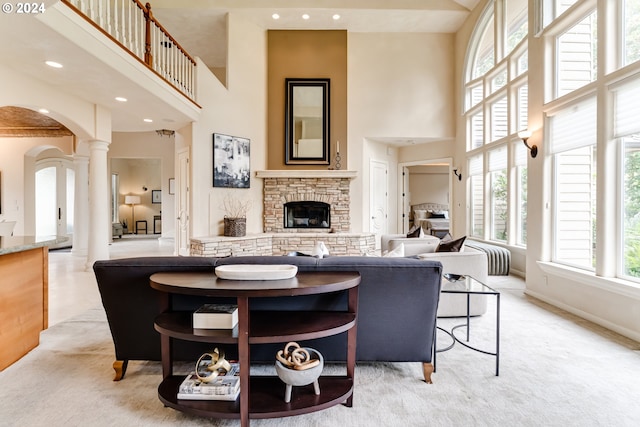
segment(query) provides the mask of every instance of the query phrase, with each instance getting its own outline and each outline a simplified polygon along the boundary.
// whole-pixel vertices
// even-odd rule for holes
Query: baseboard
[[[582,318],[633,340],[640,342],[640,333],[621,326],[587,312],[580,310],[539,293],[526,289],[524,294],[530,296]]]

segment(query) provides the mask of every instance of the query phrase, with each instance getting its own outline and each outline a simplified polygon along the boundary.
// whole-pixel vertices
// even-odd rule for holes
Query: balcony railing
[[[165,80],[195,103],[195,93],[194,86],[196,62],[162,26],[152,15],[150,3],[144,5],[137,0],[62,0],[62,2],[85,18]]]

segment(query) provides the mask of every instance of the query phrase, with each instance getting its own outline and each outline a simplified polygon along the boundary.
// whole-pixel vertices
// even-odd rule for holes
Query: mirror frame
[[[329,112],[330,102],[330,79],[318,78],[301,79],[299,78],[285,78],[286,91],[285,98],[285,164],[289,164],[326,165],[330,164],[330,116]],[[322,156],[316,157],[299,157],[294,155],[294,125],[294,105],[295,101],[294,96],[294,89],[297,87],[310,87],[322,87],[322,127],[323,131],[322,144]]]

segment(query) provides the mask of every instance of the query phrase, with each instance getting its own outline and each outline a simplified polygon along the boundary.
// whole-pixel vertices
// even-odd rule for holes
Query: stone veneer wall
[[[315,233],[327,230],[310,228],[301,229],[291,228],[284,228],[284,215],[283,208],[284,204],[293,201],[315,201],[327,203],[331,205],[330,217],[331,221],[331,227],[334,232],[343,232],[348,233],[350,229],[350,217],[349,213],[350,197],[349,193],[350,187],[350,179],[341,177],[276,177],[272,178],[266,177],[264,181],[264,233]]]
[[[375,235],[371,233],[278,233],[274,234],[265,234],[249,235],[242,237],[229,237],[219,236],[195,238],[190,239],[190,256],[209,256],[213,257],[234,256],[265,255],[284,255],[294,251],[311,254],[317,242],[322,241],[328,248],[330,255],[345,255],[352,256],[369,255],[375,253]]]

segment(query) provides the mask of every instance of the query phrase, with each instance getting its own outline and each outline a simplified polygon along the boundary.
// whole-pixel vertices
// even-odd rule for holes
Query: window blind
[[[505,146],[500,148],[489,151],[489,171],[497,171],[507,169],[507,147]]]
[[[558,153],[582,147],[596,144],[597,137],[596,132],[597,123],[596,104],[596,99],[593,97],[571,106],[559,112],[550,118],[550,147],[553,154]]]
[[[614,89],[614,137],[618,138],[631,135],[631,134],[640,133],[640,78],[634,81],[620,86]]]
[[[529,152],[521,141],[520,142],[520,143],[515,145],[515,165],[518,166],[527,166],[527,156]]]
[[[470,158],[468,162],[468,172],[470,176],[473,175],[478,175],[482,174],[483,170],[483,157],[481,156],[475,156],[471,158]]]

